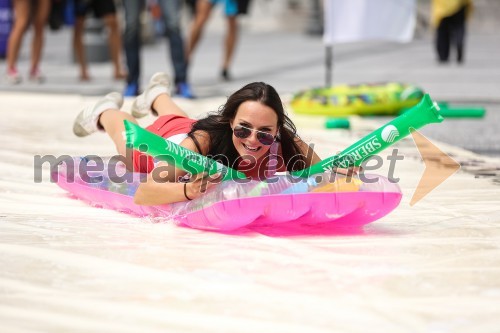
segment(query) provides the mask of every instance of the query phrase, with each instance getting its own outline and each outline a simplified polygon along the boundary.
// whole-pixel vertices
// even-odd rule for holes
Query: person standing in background
[[[181,0],[156,0],[156,4],[161,8],[161,16],[164,24],[165,34],[169,41],[170,57],[173,65],[174,71],[175,95],[186,98],[194,98],[187,76],[187,64],[183,39],[180,25],[181,17],[180,13],[182,4]],[[139,83],[140,81],[140,53],[141,43],[140,14],[145,5],[144,0],[123,0],[125,15],[126,26],[124,39],[125,41],[125,50],[129,71],[124,96],[136,96],[140,91]]]
[[[472,0],[432,0],[431,20],[434,27],[436,27],[436,38],[435,45],[438,58],[438,62],[443,63],[448,62],[450,51],[452,45],[456,45],[457,59],[457,63],[463,63],[464,59],[464,50],[466,31],[466,20],[472,10]]]
[[[188,63],[186,57],[184,43],[181,31],[181,12],[182,0],[157,0],[161,8],[165,29],[166,36],[169,40],[170,50],[170,54],[174,69],[175,94],[182,97],[189,98],[195,98],[187,81]]]
[[[51,0],[40,0],[36,1],[26,0],[13,0],[14,21],[8,42],[7,51],[7,70],[6,77],[8,82],[12,84],[18,84],[23,80],[17,69],[17,62],[23,37],[30,22],[30,14],[33,13],[33,25],[34,31],[31,52],[31,65],[29,73],[30,80],[40,83],[44,82],[45,78],[40,71],[39,66],[42,54],[44,41],[44,34],[45,26],[47,22],[50,10]]]
[[[145,8],[145,0],[122,0],[124,8],[125,16],[124,46],[128,71],[127,82],[124,93],[124,96],[137,96],[140,92],[140,60],[141,38],[141,23],[140,19],[142,10]]]
[[[187,50],[187,56],[188,62],[191,62],[194,51],[199,41],[206,23],[214,6],[218,3],[225,3],[225,14],[227,18],[227,31],[226,35],[223,62],[221,72],[221,78],[226,81],[230,80],[229,68],[231,64],[238,36],[238,27],[237,16],[240,14],[246,14],[250,0],[197,0],[196,3],[195,19],[191,29]]]
[[[121,56],[122,49],[121,40],[121,33],[119,27],[114,0],[75,0],[75,20],[73,41],[76,58],[80,66],[80,80],[85,81],[91,80],[88,73],[87,64],[83,42],[85,19],[88,12],[91,8],[97,18],[102,18],[109,32],[109,49],[114,68],[114,79],[119,80],[126,79],[126,74],[122,71]]]

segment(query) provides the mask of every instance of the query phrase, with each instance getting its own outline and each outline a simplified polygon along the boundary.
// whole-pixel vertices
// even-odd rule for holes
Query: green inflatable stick
[[[486,111],[484,107],[455,107],[449,106],[448,102],[438,102],[439,110],[439,114],[444,118],[480,118],[484,117]],[[411,109],[404,109],[399,113],[402,114],[410,110]]]
[[[418,129],[430,123],[438,123],[443,121],[443,117],[438,112],[439,108],[437,103],[433,102],[427,93],[418,104],[406,112],[385,125],[364,137],[337,155],[328,158],[308,168],[290,173],[294,176],[305,178],[315,174],[324,172],[332,169],[336,167],[347,168],[351,166],[358,166],[368,157],[378,153],[403,138],[410,134],[410,129]]]
[[[348,119],[344,118],[328,118],[325,123],[325,127],[328,129],[349,129],[350,127],[350,123]]]
[[[481,107],[450,107],[440,107],[440,114],[445,118],[480,118],[484,117],[485,113],[485,108]]]
[[[161,160],[175,165],[179,168],[192,174],[196,174],[207,171],[210,176],[218,172],[223,175],[223,180],[236,179],[243,179],[247,178],[244,174],[207,157],[192,151],[152,133],[133,123],[126,120],[124,122],[127,140],[127,146],[135,148]]]

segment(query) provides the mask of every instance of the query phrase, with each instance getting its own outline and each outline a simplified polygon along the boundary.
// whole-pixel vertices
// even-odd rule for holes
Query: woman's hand
[[[218,184],[222,181],[222,177],[221,173],[217,173],[211,176],[209,176],[207,172],[204,172],[199,174],[195,175],[190,178],[189,182],[184,183],[184,194],[187,200],[191,200],[195,199],[199,197],[204,194],[207,190],[213,186]]]
[[[353,167],[345,168],[333,168],[332,172],[339,174],[345,175],[350,177],[354,175],[358,175],[359,173],[363,171],[362,167],[358,166],[351,166]]]

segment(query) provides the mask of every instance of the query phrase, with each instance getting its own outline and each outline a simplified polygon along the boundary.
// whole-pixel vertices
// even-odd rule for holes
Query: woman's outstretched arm
[[[170,169],[175,169],[175,178],[182,178],[182,174],[187,175],[184,171],[178,169],[172,168],[165,163],[159,163],[157,167],[149,174],[145,183],[141,183],[136,192],[134,199],[135,203],[141,205],[159,205],[195,199],[202,195],[209,188],[221,182],[221,178],[220,174],[209,176],[205,173],[199,174],[194,176],[185,182],[174,182],[168,181],[172,173]]]
[[[141,205],[158,205],[187,200],[184,196],[183,189],[184,184],[176,182],[169,181],[170,178],[174,178],[167,169],[173,169],[166,163],[163,162],[158,164],[152,172],[148,174],[146,182],[140,184],[134,196],[134,203]],[[186,174],[182,170],[176,169],[180,171]]]
[[[146,182],[140,184],[134,197],[134,203],[141,205],[155,205],[166,204],[193,199],[201,195],[209,187],[216,182],[217,177],[212,176],[209,180],[200,175],[186,183],[178,182],[182,177],[186,176],[187,172],[165,162],[160,162],[147,176]],[[196,137],[201,149],[207,151],[209,136],[197,133]],[[198,152],[197,148],[193,140],[188,137],[182,141],[180,145],[193,151]]]
[[[296,142],[300,149],[302,154],[306,157],[306,168],[311,166],[321,161],[321,159],[316,153],[312,147],[297,137]]]

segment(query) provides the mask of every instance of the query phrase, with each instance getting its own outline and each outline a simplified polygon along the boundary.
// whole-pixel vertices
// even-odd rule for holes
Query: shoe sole
[[[84,137],[89,135],[91,133],[89,133],[80,125],[83,115],[83,109],[78,115],[74,122],[73,128],[73,132],[76,136],[80,137]]]
[[[89,135],[93,133],[94,132],[89,132],[79,124],[83,121],[82,120],[84,112],[85,109],[79,113],[74,122],[73,128],[73,132],[76,136],[80,137],[84,137]],[[111,92],[113,93],[108,93],[100,102],[105,100],[106,98],[107,102],[111,101],[111,102],[115,103],[119,110],[122,107],[124,102],[123,97],[121,94],[116,92]]]
[[[150,110],[155,117],[159,114],[154,110],[150,109],[145,112],[143,112],[141,108],[139,108],[138,104],[146,104],[143,100],[146,98],[145,93],[148,90],[153,86],[158,84],[162,84],[167,87],[167,91],[170,90],[170,84],[169,80],[168,75],[162,72],[156,72],[151,78],[149,82],[148,86],[144,92],[138,96],[137,96],[132,105],[131,109],[131,113],[133,117],[138,118],[142,118],[148,115]],[[142,99],[140,103],[138,103],[138,99]]]

